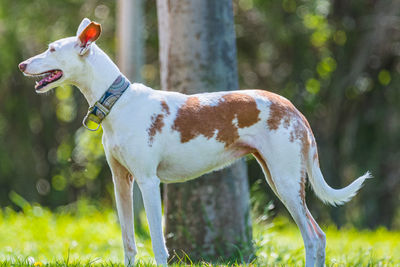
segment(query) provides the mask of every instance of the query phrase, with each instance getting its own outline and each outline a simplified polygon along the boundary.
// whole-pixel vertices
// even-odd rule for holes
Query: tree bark
[[[122,73],[132,82],[142,82],[141,74],[140,72],[144,62],[144,44],[143,31],[145,22],[144,21],[144,0],[119,0],[117,3],[117,37],[118,42],[117,57],[117,63]],[[140,219],[140,214],[143,209],[143,203],[141,193],[135,181],[133,192],[133,196],[135,228],[140,231],[142,230],[142,223]]]
[[[238,256],[245,258],[252,254],[251,237],[252,233],[249,210],[249,195],[247,175],[247,167],[244,161],[239,161],[229,168],[205,175],[199,179],[181,184],[170,184],[164,187],[164,204],[166,223],[166,241],[171,255],[177,254],[181,256],[183,251],[193,260],[205,259],[209,260],[218,259],[231,259]],[[238,90],[238,83],[233,10],[231,0],[175,0],[157,0],[160,47],[161,85],[163,90],[176,91],[189,94],[225,90]]]
[[[133,82],[142,82],[140,71],[144,63],[144,31],[143,33],[144,25],[144,0],[138,0],[133,1],[129,0],[119,0],[117,8],[117,20],[118,48],[117,59],[118,65],[121,70],[126,76],[129,79]]]

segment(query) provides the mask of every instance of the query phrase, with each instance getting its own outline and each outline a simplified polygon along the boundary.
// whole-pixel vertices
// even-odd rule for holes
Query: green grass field
[[[24,212],[16,212],[8,208],[3,209],[0,214],[0,266],[85,266],[89,265],[116,266],[122,266],[123,258],[123,251],[120,231],[115,211],[111,209],[100,209],[83,202],[71,207],[65,207],[53,213],[39,206],[25,205]],[[341,229],[340,231],[333,227],[323,228],[327,235],[327,266],[400,266],[400,232],[390,232],[384,229],[373,231],[358,231],[354,229]],[[296,226],[286,218],[279,218],[270,223],[258,223],[254,225],[254,236],[257,258],[249,266],[304,266],[304,250],[300,234]],[[137,258],[140,266],[153,266],[154,262],[149,238],[145,235],[138,235],[136,239],[139,252]],[[194,266],[213,266],[209,263],[202,262]],[[236,265],[242,264],[219,264],[215,266]]]

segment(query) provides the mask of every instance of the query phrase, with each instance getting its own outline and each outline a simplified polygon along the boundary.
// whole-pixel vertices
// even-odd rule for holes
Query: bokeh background
[[[352,225],[359,229],[383,227],[400,230],[400,1],[354,0],[314,0],[234,0],[234,7],[240,87],[264,89],[278,93],[290,99],[309,120],[319,146],[321,166],[327,182],[334,187],[343,187],[369,169],[375,177],[368,181],[357,197],[343,207],[336,208],[324,206],[307,188],[307,205],[320,223],[333,223],[339,226]],[[113,206],[113,187],[110,172],[106,163],[101,142],[101,133],[88,132],[80,125],[88,106],[84,98],[76,88],[67,86],[59,88],[45,95],[37,95],[34,90],[34,81],[23,76],[17,68],[18,63],[45,50],[49,43],[60,38],[74,35],[82,17],[88,17],[102,24],[103,32],[98,44],[114,60],[117,45],[116,30],[116,1],[80,0],[0,0],[0,206],[19,210],[25,200],[55,209],[86,197],[102,206]],[[158,36],[156,6],[155,1],[145,1],[145,23],[144,27],[145,49],[145,63],[141,70],[143,82],[156,89],[160,89],[158,54]],[[285,209],[269,189],[255,160],[248,158],[253,214],[288,215]]]

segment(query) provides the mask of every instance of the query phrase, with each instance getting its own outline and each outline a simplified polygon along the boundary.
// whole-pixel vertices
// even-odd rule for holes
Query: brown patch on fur
[[[290,142],[294,142],[295,140],[299,140],[302,144],[302,149],[301,153],[304,160],[308,160],[308,155],[310,146],[315,144],[312,131],[310,126],[304,115],[299,112],[289,100],[283,98],[276,94],[266,91],[258,91],[260,95],[265,97],[270,100],[270,112],[269,117],[267,121],[268,128],[271,130],[277,130],[280,126],[282,124],[284,128],[288,129],[291,124],[294,130],[290,134]]]
[[[166,115],[170,115],[170,112],[168,104],[165,102],[165,100],[164,100],[162,101],[161,102],[162,110]]]
[[[272,178],[270,171],[264,159],[259,152],[254,152],[253,155],[257,160],[261,166],[264,171],[266,175],[266,179],[268,180],[268,183],[277,196],[279,196],[275,185]]]
[[[259,115],[260,111],[258,110],[254,98],[248,95],[240,93],[232,93],[222,96],[217,105],[213,106],[207,105],[201,105],[198,97],[192,96],[188,98],[185,104],[181,106],[178,112],[172,128],[181,133],[181,142],[184,143],[189,141],[200,135],[202,135],[209,139],[214,136],[215,132],[218,131],[216,138],[219,142],[225,143],[226,147],[233,143],[239,138],[238,129],[248,127],[256,123],[260,120]],[[237,118],[237,127],[232,121]]]
[[[231,151],[234,158],[242,158],[240,157],[253,153],[258,151],[253,147],[248,145],[248,144],[241,142],[236,142],[228,149]]]
[[[305,170],[302,170],[301,175],[300,188],[300,192],[299,190],[301,200],[304,207],[306,206],[305,195],[305,190],[306,178],[306,174]]]
[[[162,129],[163,125],[164,127],[164,123],[163,121],[164,115],[162,114],[154,114],[151,118],[152,123],[151,124],[150,128],[148,128],[149,139],[149,143],[152,144],[154,140],[154,137],[157,132],[161,133]]]
[[[319,159],[318,152],[315,140],[313,138],[312,142],[311,146],[312,146],[314,152],[313,157],[313,162],[318,164],[319,167]]]
[[[164,125],[164,120],[163,122],[164,116],[164,115],[168,116],[170,113],[169,107],[165,101],[166,100],[162,100],[161,103],[161,110],[164,114],[159,114],[153,114],[151,118],[151,124],[149,128],[147,130],[149,137],[149,144],[151,147],[154,140],[154,136],[155,136],[157,132],[160,133],[162,132],[162,129]]]
[[[133,175],[129,174],[128,173],[127,180],[129,180],[130,183],[132,183],[134,179]]]
[[[313,156],[313,160],[319,162],[318,154],[316,151]]]
[[[318,225],[307,208],[306,209],[306,215],[311,223],[311,225],[314,231],[318,236],[319,238],[324,240],[325,239],[325,235],[319,227]]]
[[[124,179],[124,182],[125,180],[128,185],[132,184],[133,180],[133,175],[131,175],[129,171],[117,160],[113,157],[112,156],[109,163],[110,163],[113,174],[114,175],[116,176],[116,179]]]

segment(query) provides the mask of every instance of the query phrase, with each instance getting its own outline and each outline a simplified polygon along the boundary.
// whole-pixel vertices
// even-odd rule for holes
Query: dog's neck
[[[80,90],[83,94],[88,102],[90,106],[94,105],[102,96],[113,83],[116,79],[121,73],[117,66],[113,62],[103,51],[94,44],[92,44],[92,49],[88,53],[86,61],[87,61],[88,67],[85,71],[85,77],[80,82],[75,84]]]

